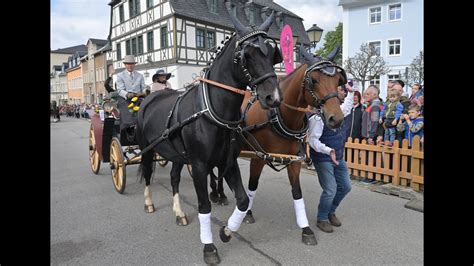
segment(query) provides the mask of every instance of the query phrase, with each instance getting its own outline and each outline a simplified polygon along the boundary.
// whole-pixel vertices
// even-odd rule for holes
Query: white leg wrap
[[[153,204],[151,191],[148,185],[147,187],[146,185],[144,193],[145,200],[145,204],[148,206]]]
[[[213,243],[212,239],[211,222],[211,213],[205,214],[203,214],[199,213],[198,216],[200,224],[200,238],[202,243],[205,244],[209,244]]]
[[[296,200],[294,200],[294,205],[297,223],[300,228],[308,227],[309,225],[306,213],[305,206],[303,198]]]
[[[175,212],[176,216],[180,217],[184,217],[185,215],[181,208],[180,204],[179,193],[176,193],[174,197],[173,198],[173,211]]]
[[[243,212],[238,209],[237,206],[236,206],[233,213],[230,218],[229,218],[227,227],[232,231],[234,232],[238,231],[239,228],[246,214],[246,211]]]
[[[248,190],[247,194],[249,198],[249,202],[248,209],[246,210],[251,210],[251,209],[253,205],[253,201],[256,193],[256,189],[255,191]]]

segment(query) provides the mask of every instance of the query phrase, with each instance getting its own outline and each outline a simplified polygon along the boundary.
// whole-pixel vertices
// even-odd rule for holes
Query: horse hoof
[[[308,227],[302,228],[302,242],[307,245],[316,245],[317,243],[314,232],[313,232],[309,226]]]
[[[302,236],[302,242],[307,245],[316,245],[317,243],[317,241],[314,234],[312,234],[308,235],[303,233]]]
[[[215,195],[212,191],[209,195],[211,202],[216,203],[219,201],[219,198],[216,192]]]
[[[219,235],[221,240],[226,243],[227,242],[229,242],[232,236],[232,235],[227,236],[225,233],[225,226],[223,226],[219,231]]]
[[[246,216],[245,216],[243,221],[248,224],[252,224],[255,223],[255,220],[252,213],[247,212]]]
[[[188,225],[188,221],[186,216],[181,217],[177,216],[176,217],[176,224],[179,226],[184,226]]]
[[[219,199],[219,204],[223,206],[227,206],[229,203],[227,197],[222,197],[220,198]]]
[[[144,209],[146,213],[151,213],[155,212],[155,209],[154,204],[148,205],[145,204]]]
[[[203,251],[203,255],[204,261],[205,263],[210,265],[219,264],[220,262],[221,261],[217,251],[217,249],[215,249],[211,251]]]

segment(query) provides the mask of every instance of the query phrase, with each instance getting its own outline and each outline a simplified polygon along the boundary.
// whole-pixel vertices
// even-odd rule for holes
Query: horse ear
[[[230,18],[239,36],[243,36],[250,31],[248,29],[241,23],[237,17],[235,17],[231,11],[231,5],[230,1],[226,1],[225,4]]]
[[[339,51],[340,47],[341,46],[336,46],[331,53],[328,55],[327,59],[330,61],[334,61],[333,60],[336,56]]]
[[[302,46],[301,44],[300,49],[300,54],[302,57],[302,63],[307,63],[305,64],[311,65],[313,60],[314,60],[313,56],[306,51],[306,47],[305,49],[303,44]]]
[[[259,26],[258,30],[259,30],[263,31],[268,32],[269,29],[272,23],[273,23],[274,11],[272,11],[271,15]]]

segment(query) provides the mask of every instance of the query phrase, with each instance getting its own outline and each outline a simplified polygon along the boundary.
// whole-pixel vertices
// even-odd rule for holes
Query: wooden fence
[[[408,149],[408,139],[402,140],[402,148],[399,148],[399,143],[396,139],[392,147],[376,145],[368,145],[364,139],[360,144],[358,138],[353,141],[350,137],[345,145],[345,158],[351,175],[370,179],[405,187],[410,186],[417,191],[423,190],[424,182],[424,156],[422,144],[419,136],[415,136],[412,142],[412,147]]]

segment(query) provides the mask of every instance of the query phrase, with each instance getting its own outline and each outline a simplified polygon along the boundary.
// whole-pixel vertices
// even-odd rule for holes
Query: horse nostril
[[[334,126],[336,123],[336,119],[335,121],[334,115],[330,115],[328,119],[328,123],[332,126]]]
[[[278,99],[276,99],[272,96],[274,95],[268,95],[265,97],[265,101],[268,106],[274,107],[278,107],[280,104],[280,100]]]

